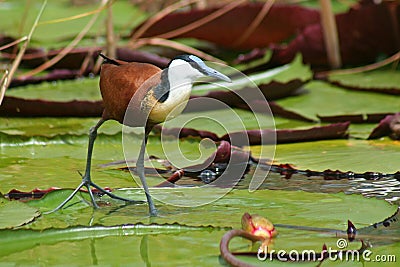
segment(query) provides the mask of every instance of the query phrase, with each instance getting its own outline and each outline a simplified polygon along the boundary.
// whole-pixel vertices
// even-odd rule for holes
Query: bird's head
[[[201,59],[196,56],[192,55],[180,55],[171,60],[168,66],[168,71],[170,75],[170,79],[188,80],[192,82],[201,77],[207,76],[211,77],[228,82],[232,82],[230,78],[214,69],[206,65]]]

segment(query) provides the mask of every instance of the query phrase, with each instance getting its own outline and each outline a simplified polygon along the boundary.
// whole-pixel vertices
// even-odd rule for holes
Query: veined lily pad
[[[394,113],[400,111],[400,103],[397,101],[393,101],[393,97],[388,95],[382,95],[373,93],[349,91],[323,82],[314,81],[307,84],[304,88],[307,92],[299,96],[287,98],[275,101],[281,106],[289,110],[315,120],[317,119],[317,115],[324,116],[347,115],[354,115],[359,114],[364,115],[372,113]]]
[[[312,78],[312,73],[309,66],[303,64],[301,55],[297,55],[293,62],[273,69],[252,74],[246,77],[242,76],[237,79],[233,79],[232,83],[221,83],[225,86],[231,90],[239,90],[247,87],[252,86],[249,82],[250,81],[254,82],[257,86],[266,86],[272,82],[287,83],[293,80],[298,79],[303,82],[307,81]],[[209,91],[222,90],[226,91],[228,90],[216,84],[206,84],[204,85],[199,85],[194,87],[192,94],[199,96],[206,95]]]
[[[30,137],[15,135],[7,135],[1,134],[0,157],[0,182],[0,192],[7,192],[15,188],[20,190],[29,191],[36,187],[44,189],[51,187],[74,188],[80,183],[80,177],[78,171],[84,171],[88,140],[86,135],[75,136],[71,135],[58,136],[51,138],[36,136]],[[100,135],[96,141],[93,154],[93,180],[102,186],[115,188],[136,186],[130,174],[108,168],[99,168],[99,165],[117,161],[124,166],[125,160],[121,138],[122,134],[118,133],[114,135]],[[190,160],[203,161],[215,151],[215,147],[204,147],[200,145],[200,139],[186,138],[185,140],[165,139],[161,145],[160,136],[150,136],[146,154],[165,159],[167,154],[176,160],[183,156]],[[133,166],[139,152],[142,137],[133,133],[130,136],[129,151],[131,157],[127,159]],[[156,161],[147,161],[146,166],[154,166],[166,168]],[[157,184],[164,180],[154,176],[154,181],[149,177],[150,184]],[[29,175],[18,181],[21,172]]]
[[[99,87],[99,78],[85,78],[87,79],[82,79],[66,81],[59,81],[51,83],[42,83],[37,85],[33,85],[27,86],[20,88],[11,89],[7,91],[7,96],[12,96],[21,98],[26,99],[43,99],[52,101],[56,101],[65,102],[73,100],[101,100],[101,97]]]
[[[98,122],[99,118],[53,118],[49,117],[43,118],[4,118],[0,117],[0,132],[10,136],[25,138],[34,137],[52,137],[68,135],[85,135],[89,133],[89,129]],[[116,134],[122,131],[122,127],[117,121],[109,121],[100,128],[98,132],[110,135]],[[7,143],[8,141],[4,139],[0,139],[1,143]]]
[[[0,229],[9,228],[15,228],[22,225],[29,223],[33,220],[40,215],[39,210],[24,203],[17,201],[9,201],[1,197],[0,198]]]
[[[37,27],[34,34],[34,43],[51,48],[65,47],[71,40],[65,37],[74,36],[80,32],[90,20],[92,16],[85,16],[78,19],[63,21],[59,23],[55,23],[43,24]],[[28,4],[23,1],[19,0],[0,5],[0,16],[9,18],[3,21],[0,28],[3,33],[13,35],[21,31],[21,24],[24,20],[27,26],[32,24],[43,1],[34,1]],[[40,22],[66,18],[94,11],[99,7],[99,3],[84,5],[73,5],[69,2],[59,1],[54,2],[48,2],[44,11]],[[125,35],[130,28],[127,28],[127,21],[130,21],[131,27],[138,23],[144,18],[145,14],[133,5],[127,2],[113,3],[113,10],[119,14],[113,20],[114,25],[120,33],[125,32]],[[89,31],[90,34],[97,34],[99,30],[105,30],[103,22],[106,13],[101,13],[95,24]],[[93,40],[87,41],[84,39],[79,43],[94,46]],[[29,32],[30,27],[23,27],[23,35]],[[29,7],[29,12],[23,12]]]
[[[397,160],[400,155],[400,143],[387,139],[375,141],[355,140],[333,140],[277,145],[275,157],[275,162],[284,164],[286,163],[293,164],[296,168],[304,170],[309,169],[318,171],[322,171],[328,169],[334,170],[358,172],[362,173],[372,171],[372,172],[393,173],[399,171],[399,166]],[[255,157],[264,157],[258,153],[259,146],[252,146],[250,149]]]
[[[392,70],[389,69],[385,70],[378,70],[367,72],[348,74],[336,74],[328,76],[330,81],[338,85],[349,89],[361,91],[369,91],[385,93],[392,94],[400,94],[400,72],[397,70]]]
[[[91,208],[80,205],[68,208],[53,214],[43,216],[37,221],[16,232],[0,231],[0,242],[7,242],[7,249],[0,252],[0,258],[2,262],[11,260],[11,255],[18,258],[20,262],[26,262],[28,254],[48,255],[49,251],[59,250],[57,258],[45,258],[56,264],[72,252],[78,255],[85,254],[91,247],[92,255],[99,264],[135,262],[148,261],[154,264],[165,260],[161,251],[168,251],[168,263],[172,265],[194,262],[201,266],[218,263],[218,243],[224,232],[231,228],[240,228],[240,217],[245,212],[257,213],[267,217],[276,224],[279,234],[273,245],[274,248],[287,250],[296,249],[300,250],[309,249],[321,251],[323,242],[334,249],[338,237],[346,228],[348,218],[359,228],[381,221],[395,212],[396,208],[381,200],[367,199],[357,195],[311,193],[269,190],[262,190],[250,193],[246,190],[233,190],[221,199],[203,206],[189,208],[170,206],[157,202],[161,214],[156,218],[147,218],[147,205],[139,205],[117,206],[112,203],[110,207],[104,206],[93,214]],[[180,197],[190,202],[192,198],[205,197],[217,193],[222,189],[181,188],[183,189],[172,189],[152,190],[155,198],[169,198]],[[55,195],[64,196],[63,191],[56,191],[37,201],[31,201],[30,204],[42,209],[54,205]],[[203,251],[190,259],[184,259],[182,253],[191,251],[188,247],[194,247],[194,243],[203,242]],[[120,247],[121,257],[107,257],[101,251],[112,251],[115,246]],[[143,194],[141,190],[134,190],[117,192],[125,197],[134,194]],[[244,242],[234,242],[232,246],[234,250],[244,250]],[[360,242],[356,242],[348,248],[358,248]],[[96,226],[90,228],[81,226],[89,223]],[[65,242],[72,242],[75,246],[65,246]],[[300,226],[298,230],[284,225]],[[380,237],[369,236],[371,242]],[[134,259],[129,256],[129,250],[135,255]],[[302,227],[310,227],[315,231],[309,231]],[[86,264],[93,265],[90,259]],[[372,211],[370,205],[375,207]],[[17,242],[22,242],[19,247]],[[126,227],[120,225],[126,223]]]

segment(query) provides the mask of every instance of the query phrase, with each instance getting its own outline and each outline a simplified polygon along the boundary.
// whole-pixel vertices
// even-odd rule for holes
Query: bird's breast
[[[176,87],[172,87],[169,92],[168,97],[164,102],[155,101],[149,115],[149,119],[154,122],[158,123],[175,118],[177,116],[182,113],[182,112],[186,106],[190,96],[192,87],[192,84],[187,84]]]

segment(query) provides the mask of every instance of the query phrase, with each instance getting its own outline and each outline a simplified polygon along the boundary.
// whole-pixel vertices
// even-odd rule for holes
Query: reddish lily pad
[[[348,121],[354,123],[374,123],[378,122],[387,116],[393,114],[383,113],[371,113],[373,114],[368,114],[362,115],[364,114],[350,115],[341,115],[325,116],[317,115],[321,122],[344,122]]]
[[[42,189],[36,188],[28,192],[25,192],[17,189],[13,189],[9,191],[6,195],[7,198],[10,199],[17,200],[22,199],[26,200],[27,199],[34,199],[43,197],[46,194],[55,190],[59,189],[60,188],[52,187],[47,189]]]
[[[52,71],[44,76],[36,77],[37,76],[32,77],[14,78],[11,82],[10,87],[14,87],[19,86],[47,81],[51,81],[73,79],[86,75],[94,71],[93,67],[98,58],[98,54],[103,50],[99,47],[79,47],[73,49],[69,52],[59,61],[51,67]],[[153,54],[148,52],[136,50],[132,50],[125,48],[117,48],[117,59],[131,62],[131,61],[148,63],[153,64],[161,68],[166,67],[170,59]],[[59,49],[46,52],[37,48],[31,48],[27,50],[22,59],[21,65],[27,68],[34,68],[57,56],[61,50]],[[9,53],[2,53],[3,57],[12,60],[15,58],[15,54]],[[89,58],[89,63],[84,70],[82,68],[83,64]]]
[[[373,130],[369,136],[368,139],[376,139],[384,136],[388,136],[393,139],[395,140],[399,140],[400,138],[400,130],[399,125],[400,117],[400,113],[396,113],[396,114],[387,116],[383,119],[382,119],[377,127],[373,129]]]
[[[345,64],[359,64],[372,62],[382,53],[390,55],[398,51],[398,39],[399,34],[398,21],[395,11],[396,5],[386,1],[376,4],[372,1],[365,1],[361,4],[355,5],[349,12],[336,15],[336,18],[342,62]],[[274,64],[283,64],[291,61],[298,52],[302,53],[305,62],[315,65],[327,66],[328,64],[324,42],[322,27],[319,22],[306,26],[296,38],[287,45],[275,45],[273,48],[273,54],[271,60]]]
[[[103,110],[102,101],[90,101],[76,100],[65,102],[50,101],[37,99],[36,100],[24,99],[6,96],[3,101],[2,105],[0,107],[0,116],[25,117],[44,117],[48,116],[57,117],[69,117],[73,116],[82,117],[89,117],[100,116]]]
[[[305,26],[319,21],[319,11],[294,5],[285,5],[275,4],[270,10],[260,24],[248,38],[239,44],[237,41],[248,28],[263,6],[263,3],[248,3],[239,6],[219,17],[207,23],[196,28],[182,33],[173,37],[191,37],[209,41],[225,47],[234,48],[245,48],[264,47],[272,43],[281,42],[289,38]],[[220,7],[216,7],[201,9],[193,9],[189,11],[172,13],[166,16],[154,24],[144,33],[143,37],[151,37],[160,35],[200,20],[205,17],[227,6],[222,4]]]
[[[163,129],[163,134],[177,136],[181,138],[189,136],[205,138],[209,138],[215,141],[228,141],[233,138],[236,140],[242,140],[247,141],[247,137],[250,145],[257,145],[275,143],[275,135],[277,144],[284,143],[290,143],[310,141],[336,139],[341,139],[348,138],[348,130],[351,122],[344,122],[342,123],[338,123],[322,126],[313,127],[305,129],[284,129],[276,130],[266,129],[250,130],[235,132],[231,132],[219,137],[214,133],[207,131],[190,128],[171,128]],[[247,142],[243,143],[237,143],[234,145],[246,145]]]
[[[310,141],[348,138],[348,128],[350,124],[348,121],[344,123],[340,123],[317,127],[313,127],[308,129],[287,129],[272,131],[274,130],[249,130],[245,132],[236,132],[227,134],[221,137],[222,140],[228,140],[234,137],[238,139],[238,136],[246,135],[248,136],[250,145],[255,145],[268,144],[275,140],[274,137],[276,133],[276,140],[277,144],[285,143],[289,143]]]
[[[316,120],[311,119],[300,114],[286,109],[275,102],[268,102],[257,100],[256,100],[251,103],[251,105],[254,111],[255,111],[266,109],[262,107],[265,105],[269,105],[271,111],[274,116],[279,116],[284,118],[302,121],[307,122],[313,122]],[[245,109],[249,109],[248,108],[247,106],[239,105],[238,107]]]
[[[10,88],[15,87],[22,86],[30,84],[36,84],[44,82],[48,82],[74,79],[80,76],[81,76],[81,74],[78,70],[60,69],[55,69],[44,75],[40,76],[33,76],[21,78],[19,77],[12,79],[10,86]]]

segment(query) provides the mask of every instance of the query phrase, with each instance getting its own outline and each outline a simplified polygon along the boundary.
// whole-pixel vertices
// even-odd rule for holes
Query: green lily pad
[[[99,6],[99,3],[82,5],[73,5],[68,1],[48,1],[41,19],[33,37],[33,43],[52,48],[65,47],[70,41],[70,39],[65,40],[66,37],[77,35],[85,26],[90,20],[92,16],[82,17],[78,19],[62,21],[58,23],[44,24],[40,24],[41,22],[60,19],[75,16],[96,10]],[[43,1],[37,0],[27,3],[21,0],[18,0],[0,4],[0,16],[8,18],[1,23],[0,32],[16,37],[15,33],[27,34],[36,17],[41,5]],[[139,23],[145,18],[145,14],[133,5],[123,1],[113,4],[113,10],[119,16],[114,16],[113,23],[116,31],[123,35],[129,34],[132,27]],[[93,27],[89,30],[89,34],[96,35],[101,30],[105,31],[104,20],[107,12],[102,12]],[[93,46],[93,40],[86,41],[84,38],[80,43],[82,46],[82,43]],[[27,8],[29,12],[25,12]],[[24,21],[24,25],[20,24]]]
[[[90,212],[92,208],[81,199],[89,199],[87,193],[82,193],[75,200],[71,202],[71,206],[53,214],[47,215],[24,228],[39,229],[45,229],[51,225],[58,227],[85,225],[90,217],[92,224],[108,226],[127,223],[144,223],[171,224],[178,223],[183,225],[198,226],[228,227],[239,228],[241,215],[246,212],[264,215],[275,223],[293,225],[297,225],[345,230],[347,226],[347,219],[351,220],[358,227],[363,227],[382,220],[394,213],[397,208],[382,200],[368,199],[358,195],[311,193],[297,191],[259,190],[251,193],[246,190],[235,189],[229,192],[227,190],[203,186],[190,188],[154,188],[150,190],[158,208],[160,216],[153,218],[148,218],[148,209],[147,204],[134,204],[125,206],[119,201],[111,200],[108,196],[103,196],[100,203],[110,203],[94,213]],[[55,207],[56,203],[68,196],[71,190],[58,190],[47,194],[43,199],[30,201],[29,205],[42,210],[49,210]],[[137,200],[144,200],[145,196],[141,189],[131,188],[114,191],[120,196]],[[180,206],[165,204],[173,201]],[[370,205],[374,205],[375,209],[371,212]],[[71,213],[78,216],[71,217]],[[335,210],[335,213],[326,211]]]
[[[99,78],[86,78],[82,79],[63,81],[51,82],[47,83],[47,82],[35,85],[31,85],[20,88],[12,89],[8,90],[6,95],[26,99],[43,99],[51,101],[58,101],[65,102],[75,100],[101,100],[101,96],[99,88]]]
[[[4,118],[0,117],[0,133],[4,133],[3,138],[0,142],[8,142],[6,136],[12,137],[13,135],[17,140],[20,139],[34,137],[57,137],[69,135],[85,135],[89,133],[89,129],[95,125],[98,122],[99,118],[53,118],[49,117],[43,118]],[[103,133],[105,134],[112,135],[122,132],[122,125],[115,121],[111,120],[106,123],[98,130],[99,134]]]
[[[359,92],[346,90],[323,82],[314,81],[307,84],[304,88],[308,92],[299,96],[287,98],[275,101],[280,105],[286,109],[300,114],[314,120],[318,120],[317,115],[323,116],[346,115],[377,113],[392,113],[400,111],[400,103],[397,101],[393,101],[393,96],[386,95],[382,95],[374,93]]]
[[[243,63],[240,63],[233,66],[236,69],[240,71],[244,71],[259,67],[263,65],[264,64],[269,63],[267,62],[271,59],[272,53],[272,51],[271,50],[267,50],[261,58],[251,60],[251,61]]]
[[[377,70],[373,71],[349,74],[335,74],[329,76],[329,81],[340,83],[340,85],[347,86],[357,89],[362,90],[374,89],[376,91],[388,89],[396,89],[400,91],[400,72],[397,70],[387,69],[389,70]]]
[[[0,133],[0,171],[2,175],[0,179],[0,192],[7,192],[14,188],[25,191],[30,191],[35,188],[45,189],[49,187],[75,188],[79,183],[81,178],[77,171],[84,171],[88,141],[88,137],[84,135],[66,135],[51,137],[8,135]],[[93,170],[92,174],[95,182],[104,187],[118,188],[136,186],[129,173],[113,169],[125,164],[124,149],[128,152],[130,162],[136,160],[142,140],[142,136],[132,133],[129,137],[129,147],[124,148],[122,143],[122,134],[111,135],[100,134],[95,143],[92,162]],[[151,135],[147,148],[147,154],[155,156],[162,159],[166,159],[166,153],[173,159],[184,157],[193,161],[201,161],[208,157],[215,151],[215,147],[201,147],[199,138],[186,138],[182,140],[170,139],[165,139],[162,144],[158,135]],[[149,176],[149,183],[155,185],[164,180],[157,176]],[[146,166],[153,167],[166,168],[156,161],[146,161]],[[100,167],[101,164],[108,164],[112,162],[120,162],[118,166]]]
[[[3,261],[8,258],[4,256],[19,252],[23,255],[28,251],[35,251],[40,247],[47,247],[52,251],[54,247],[58,247],[66,242],[72,242],[80,247],[81,245],[86,243],[89,238],[98,242],[105,238],[109,240],[103,244],[109,249],[103,250],[112,252],[112,240],[116,241],[120,245],[122,245],[120,241],[128,239],[130,243],[136,239],[140,242],[143,237],[152,239],[152,235],[157,235],[167,239],[175,236],[184,235],[189,233],[198,236],[204,235],[209,236],[208,232],[214,230],[210,227],[193,227],[180,225],[176,224],[172,225],[155,225],[129,224],[106,227],[104,226],[95,226],[89,227],[82,226],[66,228],[55,228],[38,231],[26,229],[17,231],[7,230],[9,231],[0,231],[2,248],[0,255]],[[132,243],[126,250],[127,253],[132,250]],[[23,256],[18,258],[21,263],[25,260]],[[104,257],[104,259],[111,259],[114,257]],[[81,259],[75,263],[82,264]],[[200,232],[203,234],[197,235],[195,232]],[[62,261],[58,259],[52,263],[53,265],[57,261]],[[37,246],[40,239],[41,246]],[[39,249],[39,253],[45,252]],[[62,259],[65,255],[59,255]],[[69,264],[76,264],[71,262],[69,260]],[[118,263],[124,262],[124,259]],[[141,257],[137,257],[139,261]],[[67,250],[70,252],[73,250]],[[118,261],[116,258],[113,259]]]
[[[67,255],[86,255],[90,247],[92,258],[99,264],[123,264],[129,262],[149,262],[156,264],[166,261],[163,252],[168,251],[168,264],[174,265],[195,263],[200,266],[218,265],[219,241],[227,229],[240,228],[240,219],[243,212],[257,213],[267,217],[276,224],[279,234],[272,247],[289,251],[293,249],[303,250],[308,249],[321,250],[324,243],[334,249],[337,240],[346,228],[348,218],[359,228],[382,220],[392,214],[397,209],[384,201],[375,199],[367,199],[358,195],[310,193],[269,190],[261,190],[250,193],[246,190],[233,190],[224,197],[203,206],[187,208],[166,205],[156,201],[160,216],[149,219],[147,204],[122,206],[111,201],[111,206],[103,206],[93,213],[90,208],[82,202],[61,211],[47,215],[17,231],[0,231],[0,244],[8,244],[6,249],[0,251],[0,261],[25,263],[32,252],[42,257],[36,257],[55,264],[60,263]],[[211,195],[218,194],[221,189],[213,188],[179,188],[177,189],[164,189],[152,191],[154,197],[160,199],[180,197],[188,202],[200,197],[207,198]],[[43,199],[29,202],[30,205],[43,209],[54,204],[54,200],[65,195],[63,190],[51,192]],[[251,243],[237,239],[230,247],[234,250],[246,250]],[[142,190],[132,189],[117,191],[119,195],[127,197],[140,194],[144,197]],[[203,253],[194,253],[193,257],[185,259],[184,254],[193,253],[192,247],[201,242]],[[288,228],[284,225],[311,227],[315,231]],[[88,265],[95,264],[83,256],[83,261]],[[360,243],[356,242],[348,248],[358,248]],[[60,250],[55,258],[51,257],[57,250]],[[71,259],[70,264],[74,263],[76,259]],[[107,202],[107,198],[103,197],[103,201]],[[90,224],[94,227],[82,226]],[[114,257],[120,253],[122,257]],[[368,207],[374,206],[373,211]],[[115,247],[119,248],[116,253]],[[395,253],[391,250],[387,252]]]
[[[286,83],[291,81],[295,79],[299,79],[302,81],[307,81],[312,78],[312,73],[309,66],[303,64],[301,55],[297,55],[293,62],[273,69],[252,74],[245,76],[243,75],[233,79],[231,83],[219,83],[232,90],[237,90],[245,88],[252,86],[251,82],[258,86],[260,85],[267,84],[273,81],[282,83]],[[204,85],[198,85],[193,87],[192,94],[195,95],[200,96],[205,94],[210,91],[215,90],[227,90],[218,84],[206,84]],[[225,68],[222,72],[232,71],[237,75],[237,70],[232,69],[230,70]]]
[[[287,144],[281,144],[276,146],[275,163],[288,163],[293,164],[296,168],[304,170],[309,169],[317,171],[321,171],[329,169],[334,170],[359,172],[360,173],[369,172],[394,173],[400,170],[397,159],[400,154],[400,143],[387,139],[378,140],[373,142],[364,140],[353,140],[333,140]],[[258,152],[261,146],[252,146],[250,149],[255,157],[264,157]]]
[[[32,221],[37,217],[40,216],[39,210],[35,208],[18,201],[9,201],[3,198],[0,198],[0,229],[11,228],[15,228],[22,225],[26,224]]]
[[[255,129],[274,129],[276,120],[267,114],[255,114],[249,111],[238,109],[222,109],[220,110],[213,110],[190,113],[185,113],[173,119],[164,123],[163,127],[168,128],[182,127],[200,130],[210,131],[216,134],[220,137],[228,133],[239,131]],[[281,119],[278,123],[285,123],[289,120]]]

